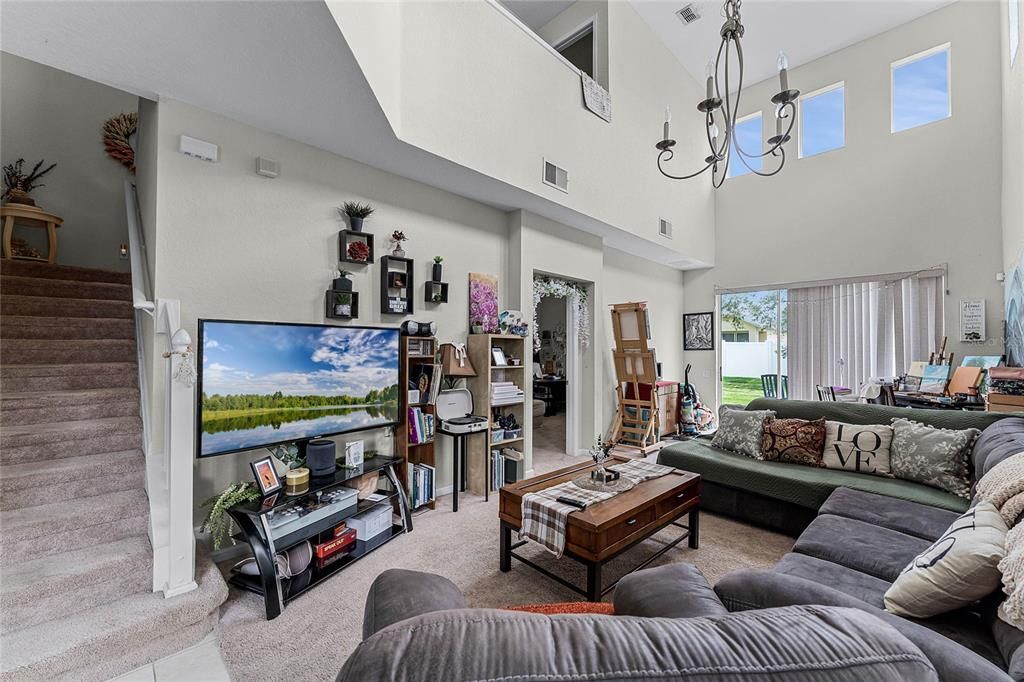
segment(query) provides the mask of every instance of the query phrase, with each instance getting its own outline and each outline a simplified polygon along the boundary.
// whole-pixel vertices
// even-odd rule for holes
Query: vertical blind
[[[911,361],[927,359],[929,353],[937,348],[943,329],[943,288],[941,275],[909,277],[894,281],[860,282],[789,288],[787,301],[789,389],[792,398],[809,400],[816,398],[816,385],[846,386],[855,389],[872,377],[893,377],[906,371]]]

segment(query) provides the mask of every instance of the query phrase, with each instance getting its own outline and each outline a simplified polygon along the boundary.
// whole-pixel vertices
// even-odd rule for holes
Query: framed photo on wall
[[[714,350],[714,312],[703,312],[701,313],[688,313],[683,315],[683,344],[686,351]]]

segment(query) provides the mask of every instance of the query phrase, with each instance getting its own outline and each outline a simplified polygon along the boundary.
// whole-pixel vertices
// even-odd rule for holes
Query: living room
[[[1024,679],[1018,522],[1024,422],[1024,140],[1019,1],[897,2],[481,2],[40,3],[2,2],[2,141],[5,170],[0,550],[4,679],[491,679],[524,675],[738,679],[767,673],[785,679]],[[464,656],[468,646],[506,655]]]

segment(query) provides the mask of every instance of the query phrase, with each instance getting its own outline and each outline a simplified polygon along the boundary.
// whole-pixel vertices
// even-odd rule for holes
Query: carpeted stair
[[[139,401],[138,372],[129,274],[28,262],[4,260],[0,266],[0,680],[73,679],[107,679],[194,644],[212,629],[227,593],[222,577],[204,555],[197,565],[198,590],[168,600],[152,591],[152,558]]]

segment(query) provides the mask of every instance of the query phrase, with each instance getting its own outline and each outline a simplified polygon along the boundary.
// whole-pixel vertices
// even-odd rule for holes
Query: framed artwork
[[[960,299],[959,315],[960,331],[960,340],[967,342],[980,342],[986,340],[986,329],[985,322],[986,308],[985,299]]]
[[[703,350],[714,351],[714,335],[713,312],[683,314],[683,340],[684,350],[698,351]]]
[[[276,492],[282,488],[281,482],[277,476],[271,456],[268,456],[262,459],[250,462],[250,466],[253,472],[254,477],[262,495],[266,496]]]
[[[919,390],[922,393],[940,395],[944,395],[950,378],[951,367],[947,365],[927,365],[924,369],[924,371]]]
[[[1006,352],[1006,366],[1024,366],[1024,251],[1022,251],[1018,264],[1008,273],[1004,284],[1005,298],[1005,321],[1004,340]]]
[[[500,347],[494,347],[491,349],[492,357],[492,362],[494,366],[502,367],[507,366],[507,361],[503,351]]]
[[[482,333],[497,333],[499,328],[499,319],[497,284],[497,278],[492,275],[477,273],[469,273],[469,321],[470,327],[478,326],[482,328]]]

